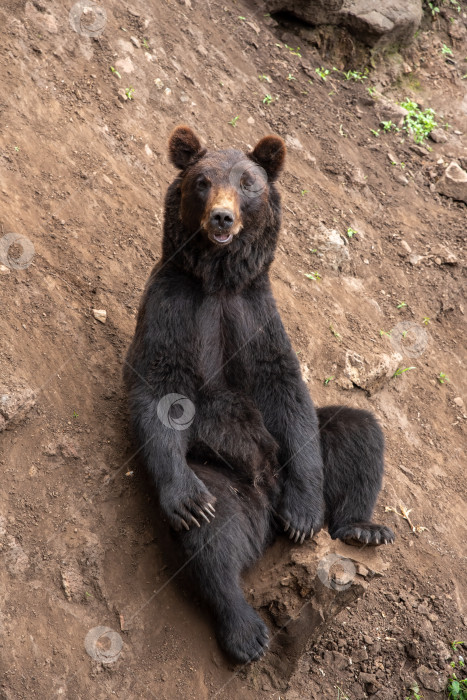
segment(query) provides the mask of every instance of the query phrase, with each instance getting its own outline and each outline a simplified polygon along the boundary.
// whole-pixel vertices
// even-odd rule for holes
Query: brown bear
[[[270,288],[269,269],[273,260],[281,222],[281,203],[275,182],[283,167],[286,149],[279,136],[265,136],[248,155],[236,149],[208,151],[189,127],[180,126],[170,135],[169,157],[180,172],[167,190],[162,258],[152,271],[141,302],[135,334],[128,353],[124,374],[133,429],[147,468],[154,482],[163,514],[176,535],[194,583],[214,613],[220,645],[237,661],[248,662],[260,657],[268,647],[267,625],[245,600],[241,586],[241,573],[255,562],[280,530],[300,544],[326,524],[332,537],[354,544],[378,545],[394,541],[393,531],[370,520],[382,480],[384,443],[380,426],[370,412],[339,406],[315,409],[301,375],[299,362],[283,326]]]

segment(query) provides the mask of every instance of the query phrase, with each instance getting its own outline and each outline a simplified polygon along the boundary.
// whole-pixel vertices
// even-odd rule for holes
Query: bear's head
[[[203,148],[196,134],[188,126],[178,126],[169,139],[169,159],[181,172],[169,188],[166,201],[164,240],[164,258],[170,257],[197,277],[213,282],[213,274],[221,286],[237,288],[262,271],[272,261],[280,225],[280,198],[274,184],[283,167],[286,150],[283,140],[277,136],[271,135],[262,138],[251,152],[245,153],[232,148],[216,151]]]

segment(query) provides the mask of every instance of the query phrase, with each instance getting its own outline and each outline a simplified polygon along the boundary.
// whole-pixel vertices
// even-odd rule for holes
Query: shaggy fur
[[[264,137],[248,155],[236,150],[206,151],[189,127],[179,127],[169,139],[170,160],[182,171],[167,190],[162,261],[153,269],[144,293],[124,373],[134,433],[158,493],[161,508],[170,526],[176,531],[193,580],[216,617],[219,643],[236,661],[247,662],[261,657],[268,645],[267,626],[245,600],[240,583],[241,572],[258,558],[277,533],[277,522],[296,543],[314,535],[326,522],[331,536],[351,543],[379,545],[394,540],[391,530],[370,521],[382,480],[384,443],[381,430],[374,416],[365,411],[336,406],[316,410],[301,376],[298,360],[283,326],[272,295],[268,271],[274,255],[281,219],[280,199],[274,183],[283,165],[286,147],[277,136]],[[171,428],[158,418],[158,404],[164,396],[176,393],[188,398],[195,406],[194,420],[183,431]]]

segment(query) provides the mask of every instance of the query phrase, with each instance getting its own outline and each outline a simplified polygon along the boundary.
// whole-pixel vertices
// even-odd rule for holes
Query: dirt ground
[[[466,485],[465,260],[466,205],[436,194],[436,181],[452,159],[467,167],[467,15],[447,3],[433,23],[428,13],[411,49],[374,56],[367,80],[353,82],[331,68],[364,70],[351,54],[330,58],[326,42],[307,43],[299,26],[279,26],[260,5],[237,2],[107,0],[92,18],[71,2],[4,0],[0,8],[0,247],[8,234],[9,264],[0,266],[0,398],[14,403],[0,417],[0,496],[0,695],[3,699],[171,698],[404,699],[415,681],[424,699],[441,697],[462,647],[454,651],[450,643],[467,639]],[[143,286],[160,252],[164,191],[175,175],[166,155],[167,137],[177,123],[189,123],[211,147],[232,145],[246,150],[269,131],[283,136],[289,147],[287,169],[281,180],[284,209],[283,230],[271,278],[279,306],[316,404],[344,403],[376,411],[387,437],[387,469],[376,517],[396,531],[396,544],[368,555],[374,575],[363,597],[343,610],[302,658],[285,690],[275,684],[267,659],[248,669],[233,667],[217,648],[209,618],[174,577],[164,552],[165,531],[154,516],[155,502],[129,442],[121,373]],[[378,114],[384,95],[395,103],[408,97],[435,110],[446,139],[418,147],[404,130],[383,132]],[[374,368],[384,355],[399,369],[413,368],[367,391],[347,366]],[[269,581],[279,600],[287,584],[268,574],[267,559],[247,579],[254,600],[256,581]],[[107,311],[105,325],[94,317],[94,309]],[[15,400],[25,416],[13,416]],[[415,529],[399,513],[405,508]],[[314,69],[329,69],[324,80]]]

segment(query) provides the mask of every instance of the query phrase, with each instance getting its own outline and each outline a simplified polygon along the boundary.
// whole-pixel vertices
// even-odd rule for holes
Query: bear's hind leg
[[[265,496],[253,487],[238,484],[226,475],[208,468],[193,466],[194,471],[216,497],[216,516],[209,524],[203,521],[200,527],[192,526],[189,531],[179,534],[187,564],[187,572],[201,596],[209,606],[215,616],[217,637],[221,647],[238,662],[246,663],[258,659],[266,652],[268,645],[268,632],[266,624],[245,599],[240,581],[242,571],[253,564],[263,552],[271,531],[271,522],[269,504]]]
[[[384,438],[380,427],[375,417],[367,411],[339,406],[331,406],[318,409],[318,413],[324,468],[324,493],[326,513],[325,517],[329,532],[333,539],[339,539],[348,544],[375,546],[394,542],[395,535],[389,528],[372,522],[371,517],[382,482],[384,467]]]

